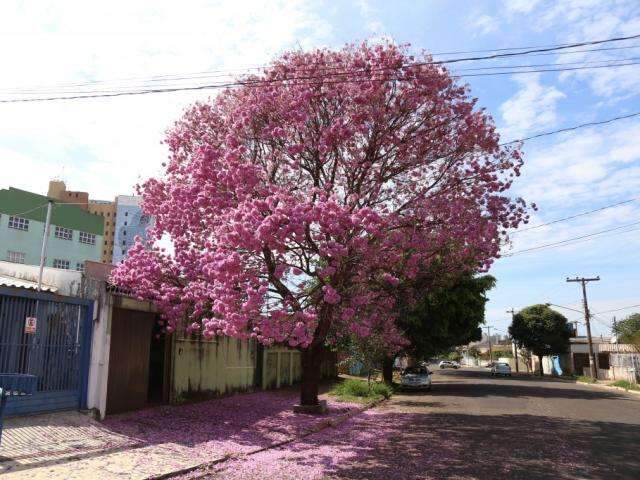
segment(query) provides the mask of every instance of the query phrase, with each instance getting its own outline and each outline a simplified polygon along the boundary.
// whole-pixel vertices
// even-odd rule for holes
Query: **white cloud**
[[[576,205],[591,205],[597,198],[599,203],[611,198],[617,198],[623,196],[636,197],[640,180],[640,144],[637,140],[640,133],[640,122],[628,121],[609,128],[587,129],[560,136],[555,142],[540,148],[525,146],[525,164],[521,183],[517,185],[518,193],[530,201],[548,205],[557,204],[567,208]]]
[[[509,13],[528,13],[532,11],[536,6],[540,0],[504,0],[504,5]]]
[[[371,4],[369,0],[358,0],[357,5],[365,22],[366,30],[376,35],[382,35],[384,32],[384,24],[381,20],[379,10]]]
[[[557,123],[558,119],[556,107],[558,101],[566,95],[553,86],[547,86],[540,84],[540,75],[529,75],[525,77],[513,77],[520,86],[520,90],[513,96],[501,105],[500,110],[504,126],[501,130],[503,138],[510,140],[535,133],[541,129],[549,129]]]
[[[515,1],[507,0],[505,4],[508,11],[507,16],[511,21],[523,19],[513,15],[513,12],[530,13],[526,18],[527,26],[539,32],[554,29],[560,32],[557,43],[568,43],[636,35],[640,29],[640,19],[637,0],[620,0],[612,1],[590,0],[573,0],[537,2]],[[559,75],[562,81],[579,80],[587,82],[592,92],[596,95],[610,99],[622,100],[640,93],[640,66],[628,66],[626,67],[587,69],[565,72]],[[571,54],[558,56],[558,62],[601,61],[609,61],[635,57],[635,50],[605,50]],[[629,42],[614,44],[618,46],[633,45]]]
[[[476,16],[474,15],[469,21],[470,24],[474,29],[478,30],[481,35],[489,34],[497,31],[499,27],[499,22],[497,18],[484,14],[482,15]]]
[[[304,0],[273,2],[268,9],[258,0],[247,2],[164,2],[148,0],[136,2],[118,1],[100,4],[80,1],[51,2],[3,2],[0,6],[0,55],[3,60],[3,73],[0,79],[0,99],[13,97],[7,89],[102,80],[141,78],[165,74],[184,74],[222,69],[236,69],[265,64],[275,55],[288,48],[322,45],[330,35],[330,28],[319,16],[315,6]],[[23,162],[7,155],[0,156],[0,162],[13,173],[0,177],[0,188],[13,185],[39,192],[46,191],[46,180],[60,174],[63,168],[69,188],[89,191],[97,197],[110,198],[117,194],[130,193],[133,183],[157,172],[167,153],[159,143],[165,131],[189,103],[213,95],[215,91],[56,102],[3,104],[0,110],[0,146],[22,151],[31,156],[29,166],[35,174],[25,175]],[[141,86],[141,81],[90,85],[93,90],[107,90],[125,85]],[[56,95],[60,86],[47,91]]]

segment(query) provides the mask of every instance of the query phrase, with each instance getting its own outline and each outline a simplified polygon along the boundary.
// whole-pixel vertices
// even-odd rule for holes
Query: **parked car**
[[[418,366],[416,367],[406,367],[401,374],[401,387],[408,389],[414,389],[431,390],[431,373],[425,366]]]
[[[509,364],[500,362],[495,362],[494,365],[491,370],[491,374],[494,376],[500,375],[507,376],[511,376],[511,368]]]
[[[440,361],[439,366],[440,369],[451,368],[457,369],[461,367],[459,363],[455,361],[443,360],[444,361]]]

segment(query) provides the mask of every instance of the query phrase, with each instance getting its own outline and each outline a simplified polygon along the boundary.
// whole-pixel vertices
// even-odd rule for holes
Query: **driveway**
[[[335,428],[328,429],[281,448],[225,463],[210,471],[188,476],[192,478],[239,479],[454,479],[640,479],[640,396],[583,385],[530,377],[494,378],[484,369],[436,370],[432,392],[398,394],[381,408],[373,409]]]

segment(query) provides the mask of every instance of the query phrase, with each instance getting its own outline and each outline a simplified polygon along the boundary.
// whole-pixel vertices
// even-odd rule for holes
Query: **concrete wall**
[[[101,282],[93,292],[94,300],[94,310],[92,344],[89,373],[87,399],[88,408],[94,410],[98,419],[103,419],[106,414],[109,367],[110,361],[111,333],[113,310],[115,308],[146,312],[155,312],[155,308],[150,302],[140,301],[127,297],[107,292],[105,283]]]
[[[179,338],[175,336],[173,345],[172,380],[171,393],[170,397],[172,402],[178,402],[182,399],[188,399],[220,395],[237,391],[249,390],[253,388],[255,383],[256,345],[254,341],[239,340],[225,337],[210,341],[198,339]]]
[[[299,351],[282,347],[273,347],[271,348],[265,348],[263,352],[264,357],[263,364],[263,376],[261,384],[263,389],[271,389],[294,384],[300,381],[301,377],[301,359]]]
[[[43,271],[43,284],[57,288],[57,294],[70,296],[77,296],[81,282],[82,274],[77,271],[56,269],[45,267]],[[0,261],[0,274],[32,282],[38,282],[39,266],[12,263],[10,262]]]
[[[106,412],[107,386],[108,384],[108,369],[110,352],[111,334],[111,321],[113,302],[113,295],[107,295],[103,285],[101,293],[94,302],[94,311],[92,345],[89,373],[87,400],[87,407],[95,411],[99,419],[104,419]]]

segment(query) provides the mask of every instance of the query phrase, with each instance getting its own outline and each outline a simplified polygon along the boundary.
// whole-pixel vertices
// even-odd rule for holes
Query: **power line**
[[[299,84],[300,80],[321,79],[336,75],[352,75],[357,73],[353,71],[343,72],[335,74],[324,74],[319,77],[299,77],[269,80],[264,79],[179,87],[163,88],[153,88],[135,91],[125,91],[101,93],[89,93],[80,95],[40,97],[36,98],[0,100],[0,103],[12,103],[35,102],[62,100],[74,100],[88,98],[104,98],[120,96],[141,95],[157,93],[169,93],[181,91],[192,91],[210,89],[227,88],[243,86],[264,86],[276,83],[286,82]],[[380,67],[384,70],[397,70],[408,67],[431,65],[442,65],[454,63],[510,57],[530,54],[538,52],[544,52],[555,51],[579,46],[592,45],[640,38],[640,34],[626,37],[620,37],[588,42],[582,42],[561,46],[539,49],[532,49],[521,52],[504,53],[482,56],[424,62],[415,62],[397,67]],[[498,72],[461,75],[467,77],[503,75],[529,73],[552,72],[587,69],[621,67],[639,64],[633,63],[602,65],[598,66],[535,70],[507,72]],[[388,78],[374,79],[368,78],[363,81],[401,81],[406,79],[398,78]],[[352,82],[357,82],[359,79],[343,79],[335,83]],[[369,75],[377,69],[365,69],[362,73]]]
[[[640,45],[630,45],[568,51],[564,50],[581,46],[623,41],[640,37],[640,34],[635,36],[604,39],[591,42],[584,42],[569,44],[561,44],[537,46],[514,47],[465,51],[467,52],[443,52],[433,53],[432,56],[508,51],[513,50],[530,50],[526,52],[512,52],[509,56],[516,56],[525,55],[530,56],[553,55],[562,55],[602,51],[638,48]],[[60,87],[71,86],[84,86],[112,82],[119,82],[135,80],[139,80],[152,82],[157,81],[165,81],[169,79],[182,80],[193,79],[203,75],[207,78],[211,78],[213,73],[223,73],[216,77],[231,76],[231,72],[242,73],[252,70],[262,70],[272,65],[263,65],[232,69],[223,69],[195,72],[187,74],[166,74],[147,77],[135,77],[107,80],[99,80],[77,83],[62,83],[51,85]],[[477,61],[489,59],[502,58],[506,56],[502,54],[498,57],[493,55],[489,56],[455,59],[447,59],[429,62],[422,62],[422,64],[440,64],[464,61]],[[321,67],[326,70],[343,69],[343,66],[331,65]]]
[[[640,112],[635,112],[630,114],[614,117],[606,120],[600,121],[589,122],[570,127],[559,129],[538,134],[527,137],[506,142],[499,144],[502,146],[512,144],[556,134],[561,133],[572,131],[583,128],[588,127],[601,125],[638,116],[640,116]]]
[[[504,257],[514,256],[514,255],[528,252],[546,248],[550,247],[561,246],[565,244],[573,243],[574,241],[589,238],[606,233],[615,231],[632,226],[640,224],[640,220],[632,223],[588,234],[576,237],[569,238],[561,241],[540,245],[525,249],[520,250],[502,255]],[[627,233],[637,229],[633,229],[626,232],[620,232],[623,233]]]
[[[596,209],[565,217],[548,222],[535,225],[513,231],[511,235],[535,229],[554,224],[573,219],[612,208],[630,203],[638,200],[640,197],[633,198],[613,204],[604,206]]]
[[[615,309],[604,311],[598,312],[593,315],[617,312],[623,310],[640,307],[640,304],[635,304],[637,305],[632,305]]]
[[[24,103],[45,102],[63,100],[73,100],[127,96],[137,96],[151,94],[180,92],[244,87],[257,88],[286,83],[290,85],[313,85],[313,80],[322,80],[333,76],[358,75],[354,72],[342,72],[337,74],[306,77],[297,77],[267,80],[263,79],[228,82],[189,86],[181,86],[162,88],[151,88],[143,90],[107,91],[103,93],[86,93],[71,95],[58,95],[46,97],[7,99],[1,99],[0,103]],[[542,69],[522,71],[493,72],[461,75],[452,75],[457,78],[512,75],[523,74],[557,72],[604,68],[615,68],[629,66],[640,65],[640,62],[632,62],[618,64],[552,69]],[[403,81],[411,81],[411,78],[394,77],[368,78],[349,78],[324,82],[322,84],[357,83]]]
[[[171,74],[146,77],[132,77],[127,79],[101,80],[77,83],[62,83],[39,87],[35,86],[26,88],[8,88],[0,89],[0,92],[4,92],[10,94],[34,94],[55,93],[62,89],[63,93],[104,93],[104,91],[94,90],[90,90],[82,92],[71,92],[63,90],[73,87],[80,87],[93,85],[140,80],[144,85],[123,85],[122,88],[150,88],[149,82],[179,82],[185,80],[207,80],[213,78],[233,78],[232,74],[211,75],[211,73],[222,72],[222,70],[208,72],[199,72],[188,74]],[[519,68],[531,68],[547,66],[570,65],[585,65],[589,64],[618,62],[638,60],[638,57],[628,57],[630,58],[604,59],[593,61],[565,62],[548,63],[544,64],[516,65],[493,66],[487,67],[474,67],[459,69],[455,72],[466,71]],[[560,52],[552,54],[563,54],[576,53],[585,51],[598,51],[606,49],[597,49],[593,50],[583,50],[572,52]],[[640,48],[640,44],[635,46],[613,47],[614,48]],[[56,87],[60,88],[57,90],[51,90]],[[332,67],[324,67],[324,69],[328,69]],[[528,56],[537,56],[533,54]]]

